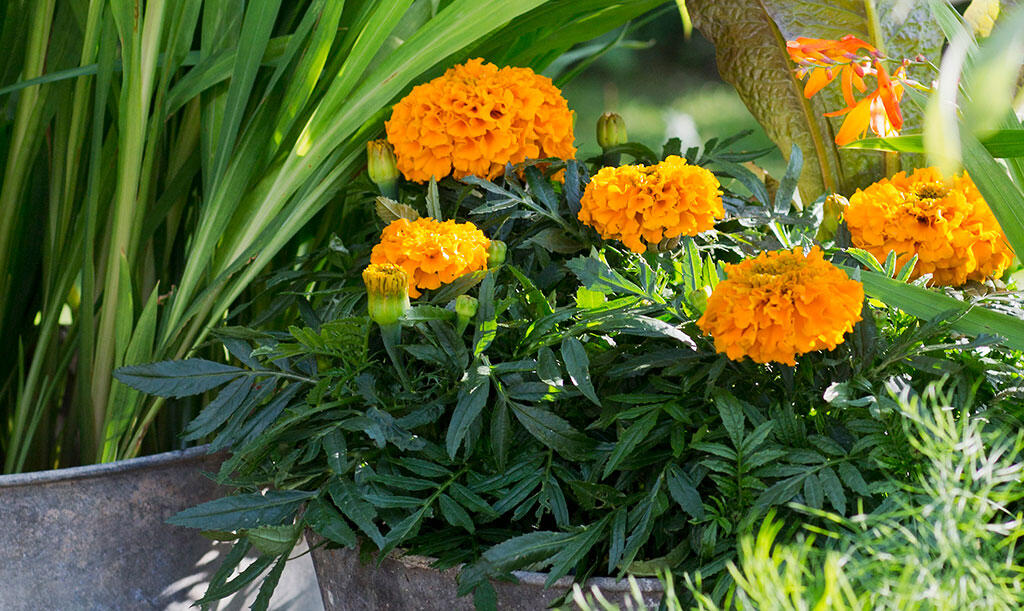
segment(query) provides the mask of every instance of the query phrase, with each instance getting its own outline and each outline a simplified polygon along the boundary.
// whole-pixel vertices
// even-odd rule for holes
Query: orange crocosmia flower
[[[394,264],[402,268],[409,277],[409,296],[415,298],[421,295],[420,289],[435,289],[454,280],[467,273],[487,268],[489,240],[473,223],[457,223],[452,220],[440,222],[427,216],[413,221],[403,218],[397,219],[384,228],[380,242],[372,248],[370,260],[373,264]]]
[[[838,40],[799,38],[793,41],[787,41],[787,50],[792,60],[801,66],[798,70],[799,77],[809,76],[803,92],[806,98],[810,98],[834,80],[837,76],[841,76],[842,91],[848,105],[854,105],[853,89],[863,92],[866,88],[863,80],[864,70],[858,63],[861,59],[857,52],[863,49],[872,54],[877,54],[877,50],[871,44],[850,35]]]
[[[491,179],[502,174],[507,163],[515,164],[530,158],[555,157],[568,160],[574,156],[573,115],[560,91],[549,78],[536,74],[530,68],[510,67],[499,68],[481,59],[473,59],[449,69],[444,75],[416,87],[394,106],[391,118],[385,123],[387,139],[394,147],[398,168],[408,180],[419,182],[442,178],[450,174],[456,178],[474,175]]]
[[[746,356],[759,363],[778,362],[795,366],[795,356],[817,350],[834,349],[861,318],[860,314],[864,295],[862,284],[848,277],[845,272],[824,259],[819,247],[815,246],[805,255],[801,246],[789,251],[763,252],[755,258],[724,266],[728,277],[716,286],[708,299],[706,310],[696,324],[705,334],[713,337],[717,352],[724,353],[732,360],[741,360]]]
[[[990,276],[999,277],[1012,262],[1013,254],[997,221],[969,176],[965,174],[946,180],[936,168],[921,168],[910,174],[899,172],[890,179],[883,179],[852,195],[844,216],[854,245],[869,252],[881,263],[891,250],[897,253],[897,265],[902,266],[916,254],[918,258],[911,279],[930,272],[934,285],[959,286],[970,280],[983,281]]]
[[[834,141],[841,146],[863,137],[870,126],[873,133],[881,137],[897,136],[903,124],[903,119],[900,104],[904,91],[904,87],[900,80],[903,76],[902,66],[895,74],[897,79],[890,78],[881,63],[876,61],[875,70],[878,83],[877,89],[862,99],[839,111],[824,113],[828,117],[847,115]]]

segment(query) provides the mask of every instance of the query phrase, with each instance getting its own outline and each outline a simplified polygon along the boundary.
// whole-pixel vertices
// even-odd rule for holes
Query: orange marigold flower
[[[946,181],[936,168],[916,169],[910,176],[901,171],[890,179],[883,179],[852,195],[845,217],[854,245],[869,252],[882,262],[891,250],[897,252],[897,265],[902,265],[915,254],[919,257],[912,278],[931,272],[934,285],[959,286],[970,280],[982,281],[988,276],[999,276],[1012,262],[1013,254],[997,221],[971,179],[966,173]]]
[[[701,167],[690,165],[680,156],[671,156],[655,166],[632,165],[617,167],[604,167],[596,173],[585,189],[578,218],[583,222],[593,227],[606,239],[618,239],[635,252],[643,252],[646,248],[645,243],[657,243],[665,238],[672,238],[682,235],[694,235],[712,228],[716,219],[724,217],[720,184],[711,172]]]
[[[861,318],[860,314],[864,293],[861,283],[850,279],[847,274],[823,258],[821,250],[816,246],[805,256],[801,246],[789,251],[766,252],[737,264],[726,265],[727,279],[718,284],[708,299],[706,311],[696,323],[704,333],[714,338],[716,350],[734,360],[748,356],[758,363],[779,362],[795,366],[795,356],[819,349],[834,349]]]
[[[503,173],[506,163],[519,163],[528,158],[556,157],[565,159],[572,158],[576,150],[573,145],[573,115],[559,89],[546,77],[538,75],[528,68],[510,67],[500,68],[479,58],[451,68],[440,77],[416,87],[395,105],[391,118],[386,124],[387,139],[395,148],[399,169],[407,179],[420,182],[443,178],[450,173],[457,178],[472,175],[493,178]]]
[[[402,217],[392,222],[382,232],[380,243],[373,247],[370,259],[373,264],[392,263],[402,268],[409,277],[409,295],[414,298],[421,295],[420,289],[435,289],[467,273],[486,268],[490,241],[473,223],[457,223],[452,220],[441,222],[425,216],[412,222]]]

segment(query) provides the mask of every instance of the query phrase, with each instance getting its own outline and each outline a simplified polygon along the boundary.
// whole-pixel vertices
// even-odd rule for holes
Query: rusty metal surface
[[[0,476],[0,609],[82,609],[86,610],[127,609],[187,609],[204,593],[207,582],[231,544],[216,544],[200,536],[197,530],[168,525],[165,520],[184,508],[221,496],[225,491],[202,473],[216,471],[224,456],[207,454],[204,448],[193,449],[101,465],[23,474]],[[322,609],[309,556],[289,563],[270,608],[312,611]],[[221,609],[246,609],[256,595],[250,588],[221,605]]]

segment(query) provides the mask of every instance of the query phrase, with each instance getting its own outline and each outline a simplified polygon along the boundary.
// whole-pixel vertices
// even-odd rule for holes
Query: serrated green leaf
[[[490,377],[479,373],[480,366],[478,361],[476,366],[472,366],[460,386],[456,405],[446,435],[446,448],[450,459],[454,457],[473,423],[479,416],[488,399],[490,391]]]
[[[803,487],[803,494],[805,503],[809,506],[815,509],[821,509],[824,496],[821,480],[814,474],[810,473],[804,478]]]
[[[574,337],[568,336],[563,339],[561,346],[561,351],[563,362],[573,384],[591,401],[600,407],[601,403],[591,382],[589,370],[589,359],[582,343]]]
[[[588,460],[594,447],[595,442],[571,426],[569,422],[545,408],[516,403],[510,403],[513,411],[519,421],[527,431],[542,443],[570,460]]]
[[[845,492],[841,483],[838,477],[831,467],[826,466],[818,473],[826,496],[831,504],[840,515],[845,515],[847,502]]]
[[[841,462],[837,467],[839,476],[844,484],[850,489],[862,496],[869,496],[870,492],[866,483],[858,469],[848,462]]]
[[[450,524],[461,527],[471,533],[475,533],[475,526],[472,519],[462,506],[446,494],[441,494],[438,498],[439,505],[443,518]]]
[[[728,391],[721,389],[716,389],[713,393],[713,399],[726,430],[735,448],[742,448],[745,418],[742,405],[738,399]]]
[[[420,214],[412,207],[398,202],[383,196],[378,196],[375,200],[375,210],[378,217],[385,223],[390,223],[401,218],[414,221],[420,218]]]
[[[660,410],[652,410],[643,417],[632,424],[621,436],[615,446],[605,466],[602,477],[607,478],[618,466],[622,461],[630,455],[637,446],[645,440],[656,424],[660,414]]]
[[[277,526],[294,517],[297,510],[304,501],[314,496],[314,493],[296,490],[280,491],[271,490],[264,494],[256,493],[235,495],[213,500],[182,511],[167,520],[170,524],[206,530],[222,530],[226,531],[255,528],[261,526]]]
[[[293,549],[301,532],[301,524],[289,524],[276,526],[263,526],[246,530],[246,536],[257,550],[262,554],[276,556],[287,554]]]
[[[252,387],[252,380],[245,378],[239,378],[234,380],[221,390],[215,398],[189,423],[184,432],[183,439],[187,441],[199,439],[212,433],[227,421],[246,400]]]
[[[697,520],[703,520],[705,516],[705,510],[699,492],[692,484],[689,477],[676,466],[672,466],[669,470],[666,479],[667,488],[672,497],[686,513]]]
[[[114,376],[122,383],[146,393],[166,397],[177,398],[199,394],[228,382],[245,373],[244,369],[203,359],[193,358],[185,360],[162,361],[144,365],[121,367],[114,372]]]
[[[612,515],[607,515],[596,523],[588,526],[575,533],[567,540],[562,543],[561,550],[551,559],[552,565],[544,587],[549,587],[560,578],[570,572],[605,535]]]
[[[354,548],[358,541],[355,533],[349,526],[342,515],[328,503],[320,499],[314,499],[307,504],[303,517],[304,522],[318,534],[334,542],[349,548]]]
[[[348,519],[355,523],[380,549],[385,543],[384,537],[374,523],[377,514],[373,506],[363,500],[354,484],[335,476],[330,482],[327,487],[328,492],[334,503]]]

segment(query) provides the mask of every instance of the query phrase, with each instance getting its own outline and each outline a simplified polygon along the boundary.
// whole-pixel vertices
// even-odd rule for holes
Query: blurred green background
[[[625,38],[647,48],[627,48],[640,45],[618,46],[607,52],[576,77],[563,86],[563,92],[576,116],[576,142],[581,151],[577,156],[583,158],[599,153],[595,132],[596,120],[605,111],[615,111],[625,119],[630,140],[640,142],[657,151],[669,137],[680,137],[684,148],[700,144],[713,137],[723,138],[746,129],[755,130],[751,135],[736,144],[739,149],[759,149],[773,145],[730,85],[722,81],[718,74],[713,46],[695,30],[688,41],[684,37],[681,18],[673,5],[669,4],[628,31]],[[781,177],[786,168],[781,156],[777,150],[757,162],[774,176]],[[617,31],[595,43],[595,49],[616,39]]]

